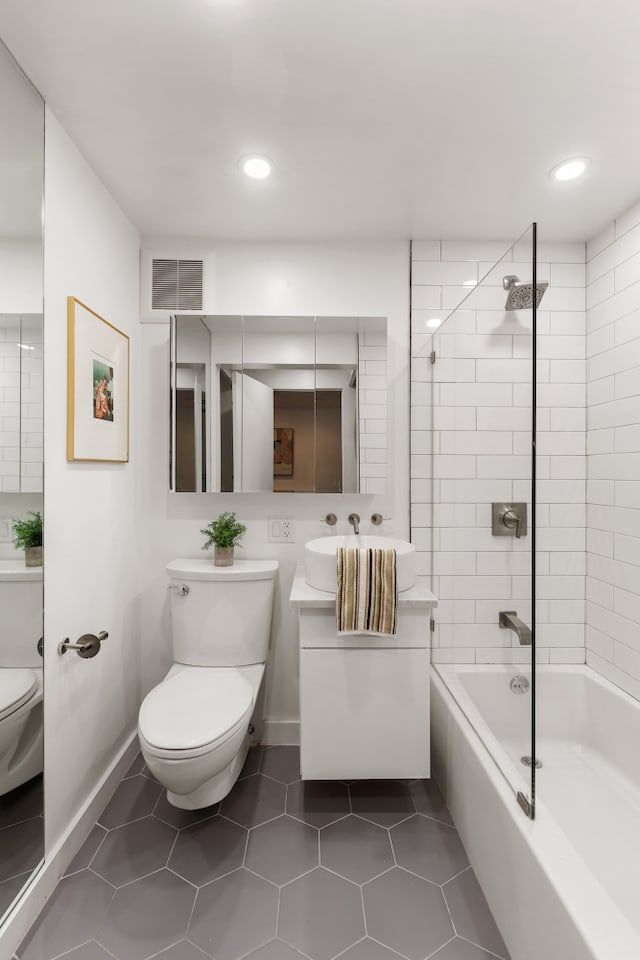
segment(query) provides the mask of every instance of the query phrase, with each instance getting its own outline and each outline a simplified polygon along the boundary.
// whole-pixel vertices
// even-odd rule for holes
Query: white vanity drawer
[[[429,729],[429,653],[428,649],[300,649],[301,775],[303,779],[334,779],[422,778],[430,776]]]
[[[399,611],[398,620],[398,631],[396,637],[379,637],[362,634],[341,636],[336,633],[336,615],[335,610],[309,608],[299,611],[299,639],[301,648],[333,648],[337,649],[392,648],[424,648],[430,646],[429,620],[424,610],[412,609]]]

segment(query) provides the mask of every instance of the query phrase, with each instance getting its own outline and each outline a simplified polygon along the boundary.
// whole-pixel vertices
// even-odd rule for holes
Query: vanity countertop
[[[292,609],[323,608],[335,610],[336,604],[336,595],[309,586],[305,579],[304,564],[299,564],[296,570],[290,596],[290,605]],[[437,597],[419,583],[409,589],[398,594],[398,605],[400,609],[429,609],[437,606]]]
[[[5,581],[14,580],[18,581],[43,580],[43,566],[29,567],[25,566],[24,555],[19,559],[6,559],[0,560],[0,581]]]

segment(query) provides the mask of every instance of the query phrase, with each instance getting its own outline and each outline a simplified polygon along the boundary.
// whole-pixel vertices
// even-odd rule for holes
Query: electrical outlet
[[[295,522],[289,519],[283,519],[281,523],[282,540],[286,542],[295,542],[296,538]]]
[[[7,542],[11,540],[10,519],[0,518],[0,542]]]
[[[278,518],[270,517],[268,523],[269,523],[268,532],[268,542],[287,543],[295,542],[296,537],[295,522],[287,518]]]

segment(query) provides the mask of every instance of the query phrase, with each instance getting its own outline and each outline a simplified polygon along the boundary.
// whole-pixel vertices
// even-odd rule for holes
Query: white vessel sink
[[[338,547],[375,548],[396,549],[396,559],[398,591],[410,589],[416,582],[415,547],[410,542],[397,538],[378,536],[356,535],[324,537],[308,541],[305,546],[305,575],[307,583],[314,588],[335,594],[337,585],[337,551]]]

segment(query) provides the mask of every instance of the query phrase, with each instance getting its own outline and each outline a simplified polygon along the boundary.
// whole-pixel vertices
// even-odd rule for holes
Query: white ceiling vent
[[[203,311],[203,260],[152,259],[151,305],[153,309],[175,311]]]

